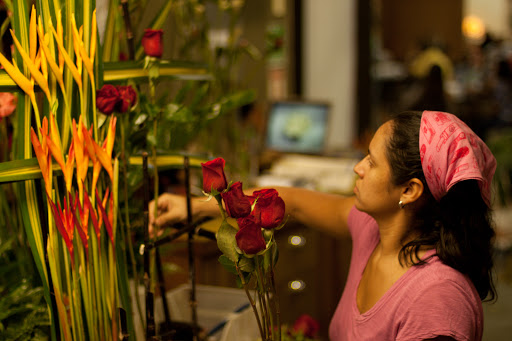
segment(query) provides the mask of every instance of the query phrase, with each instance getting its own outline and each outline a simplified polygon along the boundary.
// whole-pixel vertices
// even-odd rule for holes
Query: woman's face
[[[378,129],[370,143],[369,148],[368,155],[363,159],[353,168],[358,177],[354,190],[356,201],[356,207],[360,210],[369,214],[375,217],[392,212],[397,209],[401,191],[399,187],[395,186],[391,183],[391,169],[386,154],[386,150],[389,136],[392,132],[391,122],[387,122]]]

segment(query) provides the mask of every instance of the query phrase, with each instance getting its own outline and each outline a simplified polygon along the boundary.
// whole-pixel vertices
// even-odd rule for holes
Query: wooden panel
[[[448,54],[453,58],[457,59],[461,57],[464,52],[464,43],[461,28],[463,8],[463,0],[392,0],[381,0],[380,6],[381,10],[381,30],[383,47],[390,50],[397,59],[405,60],[413,50],[417,48],[419,43],[431,40],[438,41],[445,46]]]

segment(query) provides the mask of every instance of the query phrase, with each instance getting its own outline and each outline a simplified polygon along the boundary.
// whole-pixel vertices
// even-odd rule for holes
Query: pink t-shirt
[[[459,340],[481,340],[483,328],[483,314],[481,301],[477,292],[470,280],[458,271],[444,264],[436,257],[431,258],[426,265],[412,267],[396,281],[371,309],[361,315],[356,302],[357,290],[362,274],[371,254],[377,245],[380,237],[376,221],[368,215],[354,208],[350,212],[348,222],[353,242],[353,249],[349,274],[343,294],[330,324],[329,333],[331,341],[352,340],[358,341],[371,340],[422,340],[444,335]],[[426,253],[425,258],[435,252],[433,250]]]

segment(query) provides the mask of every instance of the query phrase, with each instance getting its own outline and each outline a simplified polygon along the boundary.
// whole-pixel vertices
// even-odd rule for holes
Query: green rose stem
[[[154,203],[158,202],[158,198],[159,192],[158,188],[159,182],[159,178],[157,164],[157,156],[156,145],[158,130],[157,132],[158,124],[158,119],[159,113],[156,113],[153,122],[153,136],[154,138],[151,149],[152,149],[153,172],[154,182]],[[150,94],[150,101],[153,106],[155,103],[155,86],[154,79],[158,78],[159,69],[159,65],[158,61],[150,60],[149,65],[149,77],[148,75]],[[150,259],[151,289],[153,293],[156,285],[155,266],[156,266],[155,261],[156,254],[154,248],[149,255],[151,255]],[[158,216],[158,205],[154,205],[154,210],[153,214],[155,217]],[[158,235],[158,226],[154,225],[154,235]]]
[[[269,305],[269,294],[267,289],[264,271],[262,271],[263,266],[260,258],[263,256],[255,256],[256,270],[257,279],[258,285],[258,291],[260,299],[260,303],[262,307],[263,315],[265,319],[265,326],[266,324],[265,332],[268,338],[269,326],[272,333],[274,333],[273,328],[273,320],[272,311]]]
[[[250,303],[252,308],[255,315],[258,326],[262,340],[266,340],[261,323],[257,308],[249,292],[247,286],[247,282],[246,284],[245,279],[238,265],[236,264],[235,263],[235,267],[242,284]]]
[[[275,283],[274,266],[273,256],[272,258],[271,256],[270,267],[270,273],[269,271],[270,277],[272,294],[274,299],[274,305],[276,316],[276,324],[278,327],[281,325],[280,318],[280,312],[278,295],[277,290]],[[281,332],[279,329],[278,334],[278,341],[282,340],[281,339]],[[274,241],[273,245],[272,243],[272,248],[277,248],[277,246]]]
[[[121,120],[121,151],[122,167],[124,182],[123,190],[124,200],[124,208],[125,221],[126,233],[127,237],[129,254],[132,267],[133,275],[136,291],[139,283],[138,271],[137,270],[136,261],[133,249],[131,234],[131,225],[129,217],[129,209],[128,186],[127,164],[126,149],[126,144],[125,129],[127,129],[129,116],[127,115],[122,115]],[[135,299],[137,308],[143,329],[145,329],[145,323],[143,319],[142,309],[139,295],[135,295]]]
[[[217,201],[221,214],[223,222],[225,222],[227,219],[227,214],[222,204],[222,198],[220,194],[218,194],[214,196]]]

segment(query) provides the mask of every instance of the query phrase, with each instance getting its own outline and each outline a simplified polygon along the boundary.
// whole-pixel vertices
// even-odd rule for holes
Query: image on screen
[[[284,102],[277,102],[272,104],[269,113],[267,124],[267,131],[266,144],[267,148],[277,151],[298,153],[315,154],[321,154],[325,148],[325,141],[329,111],[329,106],[324,103]]]

